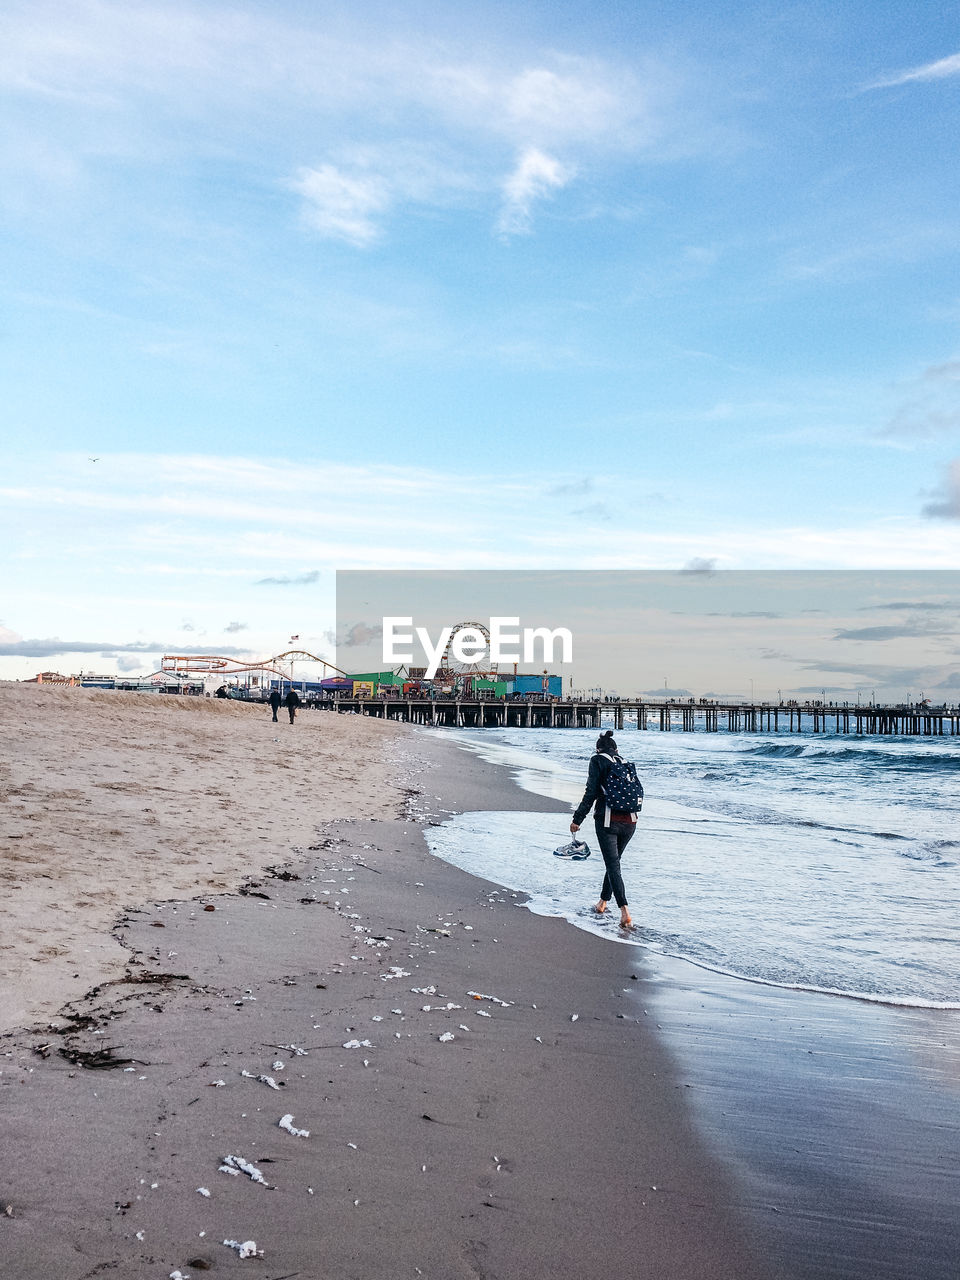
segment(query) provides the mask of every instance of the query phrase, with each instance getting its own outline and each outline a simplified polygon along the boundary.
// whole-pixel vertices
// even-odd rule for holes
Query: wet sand
[[[954,1011],[901,1008],[751,984],[660,957],[643,982],[650,1009],[674,1058],[700,1131],[716,1155],[737,1172],[743,1203],[765,1255],[794,1280],[955,1280],[960,1264],[960,1019]]]
[[[439,820],[444,809],[483,806],[555,809],[512,786],[503,771],[411,733],[391,766],[397,806],[390,817],[355,814],[316,822],[301,854],[289,850],[288,870],[256,874],[241,890],[149,901],[125,912],[114,933],[128,960],[121,976],[74,1000],[49,1022],[0,1040],[4,1162],[0,1168],[0,1241],[5,1271],[21,1280],[189,1276],[208,1270],[266,1277],[591,1277],[610,1273],[681,1280],[769,1275],[738,1223],[739,1188],[707,1154],[690,1121],[686,1093],[635,990],[642,981],[635,952],[526,912],[512,894],[437,861],[426,850],[418,822]],[[242,1259],[230,1242],[254,1241],[264,1257]],[[401,813],[403,796],[417,807],[417,822]]]

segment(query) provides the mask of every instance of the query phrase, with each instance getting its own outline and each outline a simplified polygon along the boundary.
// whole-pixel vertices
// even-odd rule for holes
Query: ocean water
[[[606,920],[592,914],[603,872],[591,816],[580,833],[591,847],[591,858],[578,864],[551,856],[554,848],[569,841],[569,818],[557,813],[465,813],[426,830],[432,852],[465,869],[530,895],[530,908],[628,944],[668,954],[746,980],[906,1006],[960,1009],[960,738],[885,738],[847,735],[641,732],[627,728],[616,735],[622,756],[635,761],[647,794],[636,834],[624,855],[623,870],[635,931],[619,931],[614,910]],[[458,741],[492,761],[512,766],[521,785],[532,792],[578,803],[597,730],[489,729],[456,731]]]

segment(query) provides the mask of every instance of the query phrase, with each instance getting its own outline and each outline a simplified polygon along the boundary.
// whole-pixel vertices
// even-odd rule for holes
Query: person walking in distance
[[[294,724],[296,711],[301,704],[301,699],[291,685],[284,701],[289,713],[290,725]]]
[[[273,722],[278,722],[278,711],[282,702],[281,695],[278,688],[272,688],[269,698],[269,702],[272,709],[272,718]]]
[[[623,761],[618,753],[612,730],[607,730],[597,739],[596,750],[589,763],[587,783],[583,797],[574,814],[569,828],[574,835],[593,806],[597,840],[606,867],[599,900],[595,908],[597,914],[603,915],[612,896],[621,912],[621,927],[632,927],[620,866],[622,854],[635,832],[638,813],[642,804],[643,790],[632,763]]]

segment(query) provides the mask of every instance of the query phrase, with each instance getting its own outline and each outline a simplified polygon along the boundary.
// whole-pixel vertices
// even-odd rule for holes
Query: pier
[[[476,728],[600,728],[604,718],[618,730],[696,731],[761,733],[778,731],[893,736],[956,736],[960,731],[960,707],[948,707],[809,704],[655,703],[638,701],[490,700],[452,699],[346,698],[336,697],[316,704],[322,708],[439,727]]]

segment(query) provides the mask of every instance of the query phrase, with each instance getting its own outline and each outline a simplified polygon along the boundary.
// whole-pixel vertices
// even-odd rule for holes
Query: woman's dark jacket
[[[590,760],[588,771],[588,777],[584,795],[573,816],[573,822],[580,826],[591,808],[595,806],[595,821],[599,824],[603,824],[606,805],[602,788],[613,764],[612,758],[608,755],[596,753]]]

